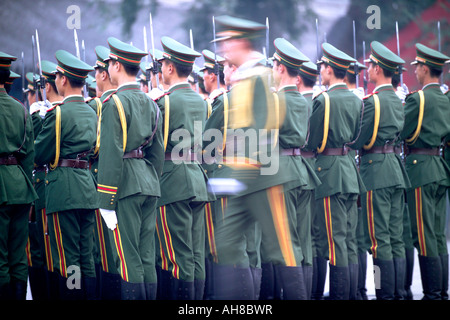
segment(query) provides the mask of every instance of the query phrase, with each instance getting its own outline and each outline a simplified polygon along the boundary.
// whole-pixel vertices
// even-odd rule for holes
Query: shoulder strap
[[[404,140],[410,145],[411,145],[415,143],[417,139],[420,134],[423,119],[424,111],[424,107],[425,99],[424,95],[423,90],[419,90],[418,92],[419,96],[419,108],[418,123],[415,131],[411,137]]]
[[[330,107],[330,99],[328,93],[324,91],[324,92],[321,93],[324,95],[325,101],[324,120],[324,124],[323,137],[321,146],[317,148],[317,153],[322,153],[326,146],[327,142],[329,127]]]
[[[379,126],[380,114],[380,103],[379,98],[377,94],[373,94],[374,102],[375,113],[374,118],[374,127],[372,136],[370,141],[369,144],[363,146],[364,149],[367,150],[371,149],[374,144],[376,140],[377,135]]]
[[[275,111],[274,109],[275,114],[274,117],[275,115],[275,142],[273,147],[275,147],[277,145],[278,141],[278,136],[280,127],[280,123],[279,104],[279,97],[277,93],[273,91],[274,103]]]
[[[212,112],[212,106],[211,101],[210,99],[206,99],[207,105],[207,119],[209,118]]]
[[[96,143],[94,151],[94,155],[97,155],[99,151],[100,143],[101,127],[102,109],[102,103],[100,99],[101,98],[96,97],[95,100],[97,107],[97,119],[98,117],[97,124],[97,136]]]
[[[55,143],[56,147],[55,158],[53,163],[50,163],[50,169],[53,170],[57,167],[59,160],[60,154],[60,150],[61,130],[61,110],[59,105],[58,104],[55,108],[55,117],[56,115],[55,125],[56,141]]]
[[[226,146],[227,129],[228,125],[228,114],[229,104],[228,95],[226,94],[224,94],[224,117],[224,128],[223,137],[222,148],[219,150],[218,151],[221,156]]]
[[[170,110],[170,103],[169,96],[168,93],[165,97],[165,105],[164,124],[164,151],[166,150],[168,141],[169,124]]]
[[[153,138],[155,134],[158,127],[159,118],[160,114],[160,110],[158,106],[157,106],[155,102],[157,114],[156,117],[156,121],[155,126],[150,137],[138,148],[141,149],[147,145]]]
[[[126,118],[123,106],[121,102],[119,97],[115,94],[112,95],[112,96],[114,100],[119,114],[119,118],[121,123],[123,134],[123,151],[125,152],[127,141],[127,125]]]

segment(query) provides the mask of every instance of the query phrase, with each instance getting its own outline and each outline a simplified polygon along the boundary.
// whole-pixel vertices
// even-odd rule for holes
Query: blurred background
[[[0,15],[0,50],[19,58],[12,64],[12,71],[22,74],[22,51],[25,72],[33,70],[32,37],[37,29],[39,33],[41,58],[55,62],[54,53],[60,48],[76,54],[73,27],[77,28],[80,49],[83,40],[86,50],[80,54],[89,65],[94,65],[96,58],[94,48],[98,45],[107,46],[107,38],[112,35],[141,49],[145,49],[143,28],[146,27],[148,49],[151,50],[150,27],[149,17],[152,13],[155,47],[161,49],[160,37],[169,36],[190,47],[190,30],[192,30],[194,49],[200,52],[204,49],[214,50],[210,42],[213,38],[212,16],[227,14],[249,19],[265,24],[267,17],[269,22],[269,57],[274,53],[273,40],[279,36],[289,40],[313,61],[317,60],[319,44],[326,41],[354,57],[353,20],[355,27],[356,58],[362,63],[365,43],[365,57],[369,55],[371,41],[378,40],[397,53],[400,49],[400,55],[406,62],[405,66],[404,81],[411,91],[419,88],[414,73],[414,67],[410,65],[415,56],[415,43],[419,42],[450,55],[450,0],[314,0],[116,0],[62,0],[58,1],[42,0],[3,0]],[[11,94],[22,100],[21,87],[23,82],[19,79],[14,82]],[[446,66],[442,80],[449,85],[450,75]],[[399,48],[397,48],[396,21],[399,27]],[[195,64],[202,66],[204,61],[200,57]],[[373,11],[370,6],[377,6],[378,11]],[[262,38],[261,51],[266,42]],[[374,87],[369,83],[369,92]],[[364,80],[359,77],[361,87]]]

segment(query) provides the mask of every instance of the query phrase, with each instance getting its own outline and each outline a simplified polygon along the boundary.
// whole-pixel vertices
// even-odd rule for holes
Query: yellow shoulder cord
[[[212,107],[210,99],[206,99],[207,103],[207,119],[209,118],[212,112]]]
[[[101,100],[97,97],[96,96],[95,100],[97,107],[97,119],[98,117],[97,126],[97,136],[96,145],[94,151],[94,155],[97,155],[99,151],[100,143],[101,126],[102,110],[102,104]]]
[[[55,141],[56,147],[55,158],[53,163],[50,163],[50,169],[53,170],[58,166],[59,159],[60,155],[60,150],[61,130],[61,113],[60,106],[56,106],[55,111],[56,118],[55,123],[56,143]]]
[[[170,110],[170,106],[169,95],[167,95],[163,98],[165,98],[164,123],[164,151],[166,150],[168,141],[169,123]]]
[[[273,93],[275,105],[274,103],[275,111],[274,109],[275,113],[275,142],[273,146],[273,148],[275,148],[278,142],[279,129],[280,125],[279,105],[279,99],[278,94],[274,92],[275,93]]]
[[[367,150],[371,149],[374,144],[375,143],[378,131],[380,118],[380,102],[378,96],[375,94],[373,95],[374,99],[374,108],[375,113],[374,118],[374,125],[373,134],[369,143],[369,144],[363,146],[364,149]]]
[[[419,111],[418,122],[417,127],[414,133],[410,138],[404,140],[410,145],[411,145],[415,143],[420,133],[423,119],[424,111],[424,104],[425,100],[423,90],[420,90],[418,91],[420,100],[419,107]]]
[[[218,150],[220,155],[223,155],[223,152],[226,146],[227,129],[228,125],[228,114],[229,104],[228,97],[226,93],[223,94],[224,100],[223,99],[224,105],[224,125],[222,149]]]
[[[127,125],[126,118],[122,103],[121,102],[119,98],[116,94],[112,94],[114,95],[112,96],[114,100],[118,111],[121,124],[122,128],[123,140],[123,151],[124,153],[126,149],[127,139]]]
[[[329,127],[330,107],[330,101],[329,96],[327,92],[323,92],[322,94],[324,95],[325,99],[324,121],[324,123],[323,138],[321,146],[317,148],[317,153],[322,153],[326,146],[327,142]]]

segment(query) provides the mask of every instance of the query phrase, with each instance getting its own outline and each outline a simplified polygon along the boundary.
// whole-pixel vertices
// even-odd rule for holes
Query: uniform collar
[[[85,101],[83,96],[81,95],[71,95],[64,97],[62,104],[63,103],[65,103],[71,101],[77,100],[77,101],[79,100],[84,102]]]
[[[348,89],[347,85],[343,82],[339,82],[341,83],[336,83],[330,86],[329,87],[327,91],[329,91],[333,89],[337,89],[338,87],[342,87]]]
[[[424,86],[423,86],[422,90],[423,90],[430,86],[438,86],[439,88],[440,84],[436,82],[432,82],[434,83],[430,83]]]
[[[375,92],[380,91],[382,89],[388,89],[388,88],[393,90],[393,88],[392,84],[383,84],[378,86],[372,91]]]
[[[171,92],[175,90],[176,89],[178,88],[176,87],[186,87],[190,88],[190,84],[187,82],[179,82],[175,84],[174,84],[168,88],[167,92]]]
[[[289,91],[293,90],[298,91],[296,85],[292,84],[288,84],[290,85],[286,85],[282,87],[277,90],[279,92],[284,91],[288,91],[289,89]]]

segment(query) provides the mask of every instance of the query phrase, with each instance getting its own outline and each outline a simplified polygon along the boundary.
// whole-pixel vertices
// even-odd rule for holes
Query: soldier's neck
[[[435,77],[431,77],[427,76],[429,77],[425,77],[422,84],[423,87],[432,83],[439,83],[439,79],[438,77],[434,78]]]
[[[282,88],[286,86],[291,85],[296,86],[296,78],[290,77],[282,77],[278,86],[278,89]]]
[[[72,96],[77,95],[81,96],[82,94],[81,88],[78,88],[66,87],[64,91],[64,93],[63,97],[65,98],[69,96]]]

